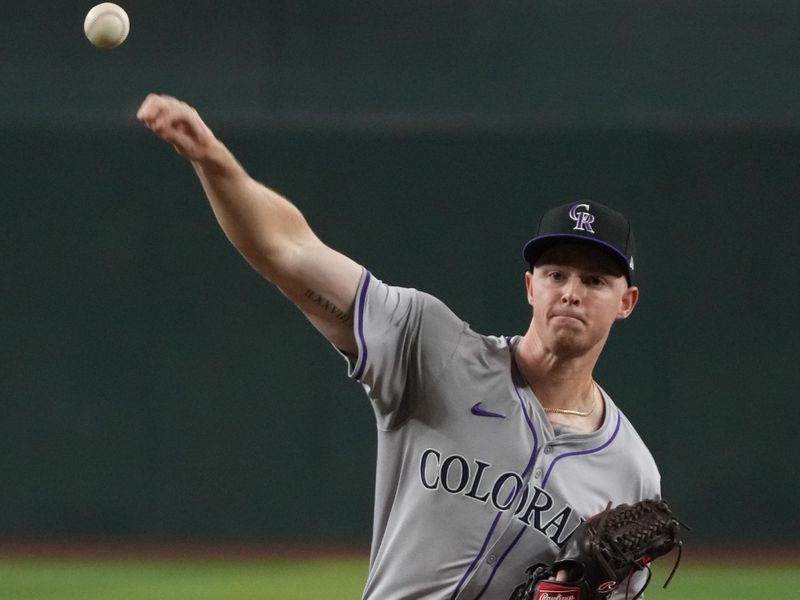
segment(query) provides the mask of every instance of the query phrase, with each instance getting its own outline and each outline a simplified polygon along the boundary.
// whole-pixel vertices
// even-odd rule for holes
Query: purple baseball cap
[[[535,236],[525,244],[523,252],[524,258],[532,268],[541,254],[556,243],[569,241],[590,243],[607,251],[620,265],[624,271],[629,284],[633,282],[635,246],[635,241],[630,220],[623,214],[597,202],[582,200],[553,208],[544,213],[538,223]]]

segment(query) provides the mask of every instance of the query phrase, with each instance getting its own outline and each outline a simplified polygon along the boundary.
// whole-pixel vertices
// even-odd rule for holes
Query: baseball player
[[[379,435],[373,537],[365,600],[507,600],[532,563],[551,561],[578,525],[607,506],[660,496],[660,478],[655,462],[634,428],[591,374],[614,323],[631,315],[640,293],[633,284],[635,244],[628,218],[600,204],[583,200],[547,211],[524,248],[527,301],[533,309],[529,329],[520,336],[479,335],[441,301],[425,293],[384,283],[369,270],[322,243],[293,204],[252,178],[190,106],[174,98],[150,94],[144,101],[136,117],[192,163],[224,233],[249,263],[288,297],[347,360],[349,375],[363,386],[374,410]],[[625,598],[624,586],[612,598]]]

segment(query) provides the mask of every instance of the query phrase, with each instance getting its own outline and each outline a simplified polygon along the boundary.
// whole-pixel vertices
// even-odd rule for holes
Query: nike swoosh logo
[[[482,402],[476,402],[471,408],[471,413],[474,415],[484,417],[488,417],[505,418],[505,415],[489,411],[481,407]]]

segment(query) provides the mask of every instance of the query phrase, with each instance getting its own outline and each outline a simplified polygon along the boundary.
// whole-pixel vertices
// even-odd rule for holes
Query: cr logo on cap
[[[594,222],[594,216],[589,211],[590,208],[588,204],[576,204],[571,207],[569,213],[569,217],[577,223],[573,230],[584,231],[591,233],[595,233],[592,227],[592,223]],[[579,212],[579,208],[584,210]]]

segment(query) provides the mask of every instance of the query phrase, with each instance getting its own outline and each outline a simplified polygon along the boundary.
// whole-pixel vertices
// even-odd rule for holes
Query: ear
[[[527,271],[525,274],[525,283],[527,295],[527,298],[529,305],[533,306],[533,294],[532,290],[533,280],[533,275],[532,271]]]
[[[639,289],[634,286],[629,286],[625,291],[620,302],[620,307],[617,314],[617,319],[626,319],[632,312],[638,302],[639,296]]]

